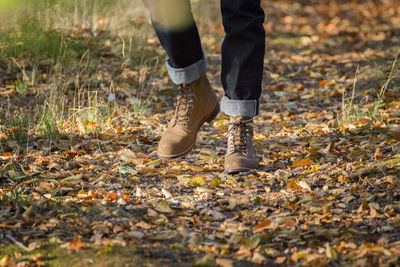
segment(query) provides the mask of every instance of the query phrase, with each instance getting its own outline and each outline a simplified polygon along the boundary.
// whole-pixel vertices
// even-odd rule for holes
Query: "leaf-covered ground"
[[[0,104],[10,112],[27,103],[41,90],[50,90],[53,83],[65,83],[65,105],[74,106],[74,87],[85,88],[90,93],[81,93],[87,106],[72,113],[59,132],[53,133],[44,125],[46,134],[25,135],[17,123],[8,128],[3,123],[0,162],[0,266],[52,265],[57,266],[217,266],[297,265],[302,266],[398,266],[400,262],[400,74],[396,57],[400,49],[400,7],[396,1],[265,1],[267,40],[264,82],[260,116],[256,117],[255,144],[263,168],[254,172],[231,176],[223,173],[223,166],[228,118],[221,113],[213,123],[202,127],[195,150],[183,159],[168,161],[158,159],[155,152],[159,137],[172,114],[174,97],[163,66],[164,57],[152,33],[139,45],[143,48],[142,59],[126,65],[125,55],[119,55],[126,44],[106,32],[96,34],[83,30],[70,37],[95,44],[90,47],[97,60],[83,64],[98,64],[97,71],[89,82],[86,76],[42,82],[24,89],[24,85],[14,81],[26,75],[25,70],[11,72],[6,63],[0,66]],[[223,37],[223,29],[218,20],[201,16],[199,23],[209,61],[209,77],[221,97],[219,48]],[[103,100],[107,120],[90,119],[93,96]],[[56,74],[43,61],[39,68],[41,75]],[[137,24],[149,29],[147,20],[137,20]],[[18,64],[27,59],[22,56],[8,64]]]

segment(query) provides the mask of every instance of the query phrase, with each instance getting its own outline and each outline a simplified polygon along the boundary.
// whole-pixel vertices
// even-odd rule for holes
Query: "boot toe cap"
[[[250,158],[245,156],[241,156],[235,155],[237,156],[227,157],[225,160],[225,171],[228,173],[233,173],[247,171],[255,169],[257,169],[260,167],[258,162],[256,158]]]
[[[191,140],[186,140],[176,135],[165,134],[161,139],[158,145],[157,153],[159,157],[164,158],[173,158],[185,155],[186,154],[190,151],[194,144],[194,142],[188,142]]]

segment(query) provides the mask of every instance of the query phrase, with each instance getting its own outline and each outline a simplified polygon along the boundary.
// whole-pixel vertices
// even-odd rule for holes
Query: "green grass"
[[[390,92],[389,91],[400,86],[400,65],[398,61],[400,54],[399,52],[393,62],[389,72],[386,76],[387,77],[385,81],[382,85],[379,92],[376,96],[373,102],[367,105],[361,105],[355,102],[357,76],[359,73],[359,69],[357,68],[352,89],[351,96],[348,98],[345,97],[345,93],[343,91],[342,100],[342,104],[341,111],[338,117],[339,124],[344,123],[353,123],[360,119],[364,118],[369,120],[373,123],[381,119],[380,111],[385,105],[385,99]],[[382,72],[376,75],[383,76]]]
[[[41,61],[46,60],[52,65],[61,63],[66,66],[76,63],[89,48],[89,44],[85,44],[82,40],[74,39],[70,37],[66,37],[63,32],[51,29],[47,30],[41,27],[39,22],[34,21],[27,24],[23,24],[13,28],[3,31],[0,36],[0,56],[0,60],[7,61],[13,58],[18,59],[22,57],[30,60],[31,64],[35,65],[41,63]]]
[[[53,103],[47,103],[38,124],[38,132],[42,133],[43,134],[49,138],[53,138],[57,136],[61,127],[62,113],[61,113],[63,109],[62,108],[59,112],[57,109],[58,108],[51,104]]]
[[[17,210],[21,211],[22,210],[30,206],[30,202],[28,198],[24,189],[19,188],[15,189],[14,189],[10,192],[0,194],[0,204],[5,207],[9,207],[10,206]],[[14,170],[12,169],[11,169],[9,170]]]
[[[141,0],[101,0],[74,1],[64,0],[21,0],[3,2],[3,11],[9,8],[13,10],[15,15],[10,19],[7,12],[0,12],[0,71],[7,70],[13,78],[0,86],[16,92],[0,98],[0,147],[6,151],[19,151],[30,145],[39,136],[50,140],[57,139],[60,133],[65,131],[83,134],[93,132],[106,131],[116,120],[124,121],[127,126],[132,118],[147,115],[157,96],[152,81],[166,75],[164,51],[155,44],[150,46],[147,39],[155,37],[150,25]],[[121,84],[133,92],[129,102],[131,106],[128,112],[115,112],[120,109],[116,88]],[[118,71],[125,68],[132,70],[140,70],[140,80],[127,80],[118,75]],[[17,141],[18,147],[7,146],[7,141]]]
[[[144,255],[146,250],[151,248],[144,248],[140,245],[132,245],[127,247],[115,246],[103,246],[89,245],[76,252],[69,252],[67,248],[68,247],[68,243],[59,244],[55,239],[53,243],[49,242],[41,245],[39,249],[28,252],[15,245],[0,245],[0,260],[7,255],[16,263],[19,262],[34,264],[33,255],[41,254],[46,256],[45,259],[46,266],[66,266],[70,267],[99,266],[103,267],[110,266],[172,266],[177,263],[171,259],[173,258],[157,258],[147,257]],[[163,248],[171,251],[171,255],[179,253],[178,251],[170,248]],[[20,253],[23,255],[18,259],[14,258],[15,253]],[[165,255],[160,248],[157,250],[160,255]],[[196,261],[193,254],[191,261],[195,262]],[[191,262],[189,262],[184,266],[191,266]],[[210,266],[216,266],[214,263]]]
[[[295,46],[300,44],[300,36],[280,36],[276,38],[271,41],[277,44],[286,44],[290,45]]]
[[[15,81],[13,86],[16,91],[16,95],[11,95],[11,107],[8,113],[0,119],[2,131],[7,140],[16,140],[20,146],[26,142],[33,133],[37,135],[43,134],[48,137],[55,137],[59,130],[66,113],[65,100],[65,94],[67,89],[63,80],[80,71],[81,61],[85,54],[96,46],[94,42],[86,42],[81,38],[77,38],[67,32],[53,29],[43,29],[38,21],[33,21],[29,24],[17,25],[0,33],[0,60],[7,64],[19,79]],[[28,105],[19,111],[15,111],[16,102],[26,101],[22,98],[27,94],[31,94]],[[93,63],[91,66],[85,66],[85,71],[92,74],[96,68]],[[28,119],[27,114],[31,114]]]
[[[26,114],[20,113],[16,113],[15,115],[7,118],[2,121],[1,126],[1,130],[3,134],[3,139],[14,141],[16,141],[19,146],[21,146],[27,143],[31,135],[31,131],[29,121],[28,115]]]
[[[18,80],[9,86],[15,89],[16,94],[11,94],[9,104],[2,107],[0,121],[0,131],[3,141],[16,140],[20,146],[26,143],[31,135],[43,135],[49,138],[55,138],[67,123],[71,125],[79,121],[83,133],[104,129],[103,125],[114,112],[116,103],[105,100],[106,96],[98,92],[110,91],[114,90],[99,79],[96,74],[101,66],[100,56],[95,54],[99,44],[103,41],[102,37],[96,38],[92,37],[87,40],[83,37],[74,35],[73,33],[55,29],[43,29],[38,21],[30,25],[24,24],[15,26],[0,33],[0,62],[9,67]],[[135,104],[135,112],[144,113],[150,104],[150,100],[142,99]],[[25,95],[28,100],[27,106],[17,110],[18,103],[24,101]],[[116,61],[125,60],[117,57]],[[103,80],[109,84],[110,80]],[[29,119],[25,114],[30,114]],[[111,36],[105,34],[106,38]],[[110,79],[101,77],[100,79]]]

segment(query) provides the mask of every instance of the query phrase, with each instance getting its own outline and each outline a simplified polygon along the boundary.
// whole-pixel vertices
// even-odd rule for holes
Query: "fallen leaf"
[[[292,168],[296,168],[310,166],[313,164],[313,161],[307,158],[306,159],[302,159],[297,161],[294,161],[292,164]]]
[[[49,259],[49,256],[44,254],[38,253],[40,254],[35,254],[31,256],[32,260],[35,261],[44,261]]]
[[[72,252],[74,251],[78,251],[85,247],[85,243],[81,241],[80,237],[79,235],[75,235],[74,239],[68,243],[68,250]]]
[[[11,258],[7,255],[5,255],[0,261],[0,267],[5,267],[9,266],[10,262],[11,262]]]
[[[149,230],[150,229],[155,228],[155,226],[149,224],[143,221],[140,222],[134,225],[137,227],[139,227],[145,230]]]
[[[286,257],[282,256],[281,257],[277,257],[275,261],[277,264],[282,264],[286,261]]]
[[[162,190],[161,190],[165,198],[170,199],[174,196],[171,195],[171,193],[169,193],[166,189],[162,188]]]
[[[326,80],[322,80],[319,82],[319,86],[322,87],[328,84],[328,81]]]
[[[205,184],[205,176],[195,176],[194,178],[190,179],[190,183],[194,186],[200,186]]]
[[[268,262],[267,258],[260,253],[259,252],[255,252],[253,255],[252,260],[253,263],[262,264],[266,263]]]
[[[217,258],[216,261],[216,263],[222,267],[234,267],[234,261],[229,259],[219,258]]]
[[[265,219],[265,220],[257,225],[253,228],[253,233],[258,233],[270,228],[271,224],[271,221],[269,219]]]

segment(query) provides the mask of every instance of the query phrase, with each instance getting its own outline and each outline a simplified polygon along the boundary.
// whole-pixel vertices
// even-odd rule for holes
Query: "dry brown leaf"
[[[68,243],[68,250],[72,252],[74,251],[78,251],[82,249],[86,244],[83,242],[81,240],[79,235],[75,235],[74,239]]]
[[[165,198],[170,199],[174,196],[171,195],[171,193],[169,193],[166,189],[162,188],[162,190],[161,190]]]
[[[147,230],[157,227],[153,225],[151,225],[143,221],[140,222],[134,225],[141,228],[145,230]]]
[[[48,255],[39,253],[40,254],[35,254],[31,256],[31,259],[34,261],[45,261],[49,259],[49,256]]]
[[[264,264],[268,262],[267,258],[260,253],[258,252],[254,252],[252,259],[252,262],[255,263],[260,264]]]
[[[284,256],[280,256],[282,257],[277,257],[275,261],[277,264],[282,264],[286,261],[286,257]]]
[[[10,262],[11,264],[11,259],[9,255],[5,255],[0,261],[0,267],[5,267],[9,266]]]
[[[234,265],[234,261],[229,259],[219,258],[217,258],[216,261],[217,264],[223,267],[233,267]]]
[[[263,231],[267,229],[270,229],[270,227],[272,223],[269,219],[265,219],[265,220],[257,225],[253,228],[253,233],[258,233]]]
[[[302,159],[297,161],[294,161],[292,164],[292,168],[296,168],[303,167],[311,166],[313,163],[313,161],[307,158],[306,159]]]

